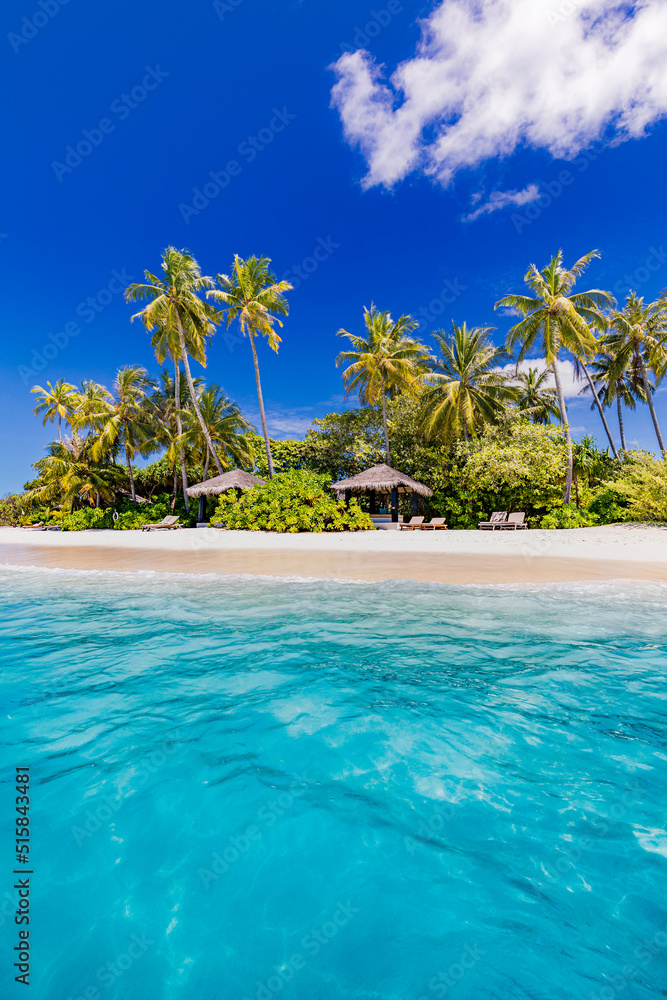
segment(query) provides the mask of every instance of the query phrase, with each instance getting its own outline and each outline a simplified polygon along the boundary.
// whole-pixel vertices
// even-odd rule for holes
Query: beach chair
[[[510,530],[527,529],[528,526],[525,523],[525,512],[516,512],[509,514],[507,521],[498,525],[501,530]]]
[[[399,523],[399,530],[414,530],[421,527],[424,520],[424,516],[413,516],[409,523]]]
[[[447,520],[443,517],[438,518],[433,518],[428,522],[419,526],[423,530],[427,530],[431,529],[435,530],[444,529],[446,530],[448,526],[445,522]]]
[[[483,521],[478,524],[478,528],[481,530],[494,530],[507,520],[507,511],[494,511],[488,521]]]
[[[164,517],[162,521],[158,523],[143,525],[141,531],[162,530],[169,530],[180,529],[183,527],[178,523],[179,517],[176,515],[170,515]]]
[[[44,522],[39,522],[32,525],[23,525],[21,526],[23,530],[39,530],[41,531],[46,530],[44,526]]]

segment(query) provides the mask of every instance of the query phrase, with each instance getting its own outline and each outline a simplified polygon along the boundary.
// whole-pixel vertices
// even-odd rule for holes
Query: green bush
[[[616,493],[619,503],[627,505],[625,520],[667,522],[667,462],[647,452],[633,452],[622,468],[620,477],[608,486]]]
[[[59,523],[64,531],[78,531],[82,530],[110,528],[113,524],[112,517],[112,511],[109,509],[90,507],[66,513],[59,519]]]
[[[592,526],[599,523],[597,515],[585,509],[577,508],[571,504],[565,504],[562,506],[554,509],[541,519],[540,523],[540,527],[546,529],[564,529],[586,527]]]
[[[148,524],[158,523],[165,517],[172,513],[169,499],[165,497],[150,503],[134,505],[130,502],[126,509],[118,512],[118,517],[111,522],[115,530],[137,530]]]
[[[624,522],[632,520],[626,501],[618,492],[613,484],[606,484],[596,490],[586,505],[587,510],[596,515],[600,524],[607,524]]]
[[[284,532],[358,531],[373,529],[371,517],[361,510],[356,500],[352,500],[348,508],[329,488],[329,477],[302,470],[292,470],[276,475],[264,485],[248,490],[239,497],[232,491],[222,495],[215,513],[210,520],[211,525],[221,524],[231,529]]]

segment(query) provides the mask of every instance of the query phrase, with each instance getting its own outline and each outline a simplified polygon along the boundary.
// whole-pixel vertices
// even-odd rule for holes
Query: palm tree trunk
[[[222,476],[222,468],[215,450],[213,446],[209,431],[203,418],[197,399],[189,363],[184,334],[180,316],[176,313],[177,322],[181,352],[181,359],[183,363],[193,406],[204,437],[216,463],[218,474]]]
[[[270,479],[274,474],[272,457],[267,427],[261,387],[260,376],[257,354],[252,331],[248,330],[248,334],[253,354],[257,393],[260,412],[260,416],[265,442],[268,466],[268,472]]]
[[[580,501],[578,481],[578,476],[575,474],[573,478],[575,488],[576,506],[578,509],[580,506]]]
[[[572,444],[567,413],[563,391],[558,360],[555,356],[551,365],[554,375],[561,417],[561,421],[564,431],[567,448],[567,468],[564,499],[564,503],[570,503],[573,474],[573,455]]]
[[[171,510],[173,511],[175,507],[176,498],[178,489],[178,482],[177,467],[175,462],[174,462],[172,471],[173,477],[172,501],[171,506]]]
[[[665,449],[659,425],[649,384],[648,375],[644,361],[640,354],[638,355],[644,390],[651,415],[656,435],[661,452],[664,458]]]
[[[58,437],[59,443],[62,443],[61,428],[61,417],[59,413],[58,418]]]
[[[616,400],[617,402],[617,409],[622,452],[626,452],[626,444],[622,411],[622,403],[620,393],[617,392]]]
[[[131,495],[133,503],[136,505],[136,499],[135,484],[131,465],[129,449],[126,443],[125,451],[126,455],[126,461],[128,472],[131,490]]]
[[[208,473],[208,469],[210,461],[210,451],[207,443],[206,454],[204,470],[204,481],[206,481]]]
[[[600,402],[599,397],[585,363],[580,359],[581,366],[586,376],[589,386],[593,395],[606,433],[615,459],[619,458],[612,435],[604,414],[603,408]]]
[[[180,367],[178,358],[174,357],[175,372],[174,391],[175,396],[176,422],[177,434],[179,438],[179,452],[183,495],[186,513],[189,513],[189,500],[187,492],[188,481],[184,450],[182,442],[182,424],[180,414],[181,405],[180,392]],[[176,494],[176,487],[174,490],[174,499]]]
[[[390,448],[387,416],[386,395],[383,387],[382,400],[383,428],[384,432],[386,465],[390,465]]]

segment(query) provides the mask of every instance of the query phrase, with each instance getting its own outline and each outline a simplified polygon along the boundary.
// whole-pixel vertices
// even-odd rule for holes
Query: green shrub
[[[264,485],[248,490],[239,497],[232,491],[222,495],[215,513],[210,520],[211,525],[221,524],[231,529],[284,532],[309,532],[370,530],[373,526],[370,516],[361,509],[354,499],[347,508],[329,488],[329,477],[302,470],[292,470],[276,475]]]
[[[166,516],[171,515],[171,506],[169,500],[165,498],[146,504],[139,504],[135,505],[131,503],[122,511],[118,511],[118,517],[112,523],[115,530],[137,530],[148,524],[158,523]]]
[[[667,522],[667,462],[647,452],[634,452],[622,468],[620,477],[608,486],[616,493],[619,503],[627,505],[625,520]]]
[[[626,501],[618,492],[613,484],[606,484],[596,490],[586,505],[588,511],[597,515],[599,524],[607,524],[623,522],[632,520]]]
[[[100,508],[90,507],[66,513],[59,519],[59,523],[64,531],[78,531],[82,530],[110,528],[113,523],[111,510]]]
[[[546,529],[571,528],[589,527],[598,523],[598,516],[590,511],[578,508],[571,504],[565,504],[562,506],[554,509],[541,519],[540,523],[540,527]]]

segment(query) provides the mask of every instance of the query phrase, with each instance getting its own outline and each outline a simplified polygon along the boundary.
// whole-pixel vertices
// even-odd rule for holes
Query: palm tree
[[[238,465],[254,462],[250,436],[251,428],[243,416],[237,405],[230,401],[219,385],[212,385],[201,390],[198,399],[201,412],[221,463],[225,469],[233,462]],[[204,479],[207,478],[211,455],[208,442],[204,437],[196,420],[190,420],[186,426],[185,437],[190,446],[203,457]]]
[[[337,366],[349,362],[349,366],[342,373],[345,386],[345,394],[356,391],[362,405],[374,406],[381,402],[382,408],[386,463],[390,465],[390,450],[387,411],[387,398],[395,398],[399,393],[418,395],[422,386],[421,379],[427,367],[428,352],[425,346],[409,335],[419,324],[408,315],[401,315],[395,322],[388,311],[380,312],[374,304],[363,310],[367,336],[359,336],[340,329],[337,335],[348,338],[353,348],[340,353],[335,361]]]
[[[259,409],[267,457],[269,476],[273,477],[273,466],[270,443],[266,421],[255,340],[256,335],[265,336],[271,349],[277,353],[281,339],[275,328],[276,323],[282,328],[282,323],[278,317],[288,315],[288,303],[283,294],[294,287],[287,281],[278,282],[269,268],[270,258],[253,256],[245,260],[235,255],[231,277],[219,273],[216,278],[220,288],[207,291],[207,296],[227,307],[226,322],[227,329],[234,320],[238,319],[242,335],[248,336],[252,350]]]
[[[99,409],[90,411],[84,419],[90,426],[100,428],[95,435],[91,450],[92,458],[96,461],[107,455],[114,455],[121,446],[124,450],[131,492],[132,500],[136,504],[136,493],[131,461],[138,453],[145,455],[156,449],[152,437],[151,416],[148,409],[149,394],[155,387],[146,370],[139,366],[129,366],[119,370],[114,383],[114,396],[100,404]]]
[[[199,392],[199,403],[202,414],[223,467],[228,468],[232,461],[235,465],[254,464],[254,453],[250,437],[251,428],[236,405],[231,402],[219,386],[213,384]],[[203,456],[204,474],[203,479],[207,479],[210,460],[210,452],[208,444],[202,435],[197,420],[186,421],[185,438],[194,452]],[[200,496],[198,521],[204,521],[206,497]]]
[[[92,456],[93,437],[81,438],[75,432],[70,442],[53,442],[49,447],[47,456],[37,461],[33,467],[39,472],[40,484],[26,494],[26,498],[41,504],[56,500],[70,510],[76,500],[82,500],[91,505],[98,504],[100,497],[110,503],[114,501],[116,489],[123,477],[122,469],[110,462],[97,460]]]
[[[608,451],[602,454],[596,447],[594,438],[590,435],[585,435],[573,447],[573,479],[575,488],[576,506],[580,507],[579,481],[583,480],[587,483],[603,465],[605,460],[609,461]]]
[[[632,410],[636,408],[637,398],[645,402],[646,398],[644,393],[643,384],[634,384],[630,368],[619,370],[613,354],[606,352],[604,339],[601,345],[602,349],[596,360],[590,363],[591,376],[596,387],[603,406],[611,406],[614,401],[616,402],[620,438],[622,451],[627,451],[623,413],[623,405]],[[588,392],[586,386],[580,394]],[[654,388],[653,384],[649,379],[650,388]],[[596,405],[592,403],[591,409]]]
[[[202,276],[200,266],[190,253],[170,246],[163,253],[161,266],[163,273],[162,279],[145,270],[146,283],[129,285],[124,295],[127,301],[148,300],[148,304],[131,319],[140,318],[148,332],[155,332],[152,342],[159,363],[163,363],[167,353],[173,358],[175,366],[175,385],[178,393],[180,387],[179,362],[183,363],[192,403],[205,438],[207,431],[198,404],[189,362],[189,354],[206,368],[205,341],[213,336],[216,322],[220,319],[220,313],[199,297],[197,293],[213,286],[213,278]],[[187,487],[187,475],[184,456],[181,451],[181,463],[185,506],[188,510]],[[222,470],[209,439],[208,443],[220,474]],[[180,424],[180,400],[176,400],[177,420]]]
[[[613,356],[612,373],[620,377],[622,373],[627,372],[634,386],[640,385],[649,408],[660,450],[664,456],[665,448],[653,400],[654,387],[650,382],[649,369],[653,370],[657,380],[664,371],[666,362],[665,343],[667,336],[667,299],[661,298],[645,305],[643,299],[631,291],[622,310],[613,310],[610,316],[610,330],[604,341],[605,347]]]
[[[185,440],[182,423],[188,407],[189,391],[185,374],[180,368],[176,359],[175,366],[176,380],[172,378],[166,369],[161,370],[159,384],[149,401],[151,415],[152,433],[157,448],[164,448],[166,460],[172,464],[173,485],[172,510],[174,506],[178,490],[178,463],[180,459],[181,476],[186,504],[186,509],[190,509],[187,499],[187,477],[186,458],[184,444]],[[194,379],[195,390],[199,389],[201,379]]]
[[[560,412],[557,391],[547,386],[551,370],[547,368],[541,372],[536,368],[531,368],[522,372],[517,371],[514,381],[517,387],[517,395],[516,404],[518,409],[529,414],[533,423],[545,425],[550,423],[551,417],[559,418]]]
[[[497,423],[505,411],[506,404],[517,399],[517,390],[508,381],[507,375],[498,366],[508,359],[505,351],[494,346],[490,339],[491,327],[468,329],[465,321],[460,327],[453,323],[451,334],[439,333],[434,334],[440,349],[440,355],[432,369],[424,377],[427,387],[424,398],[422,425],[427,437],[439,436],[446,445],[459,438],[470,439],[484,423]]]
[[[36,415],[43,413],[43,427],[48,422],[53,422],[57,416],[58,426],[58,441],[62,443],[61,424],[62,420],[69,422],[78,405],[78,393],[76,387],[60,379],[53,385],[47,381],[47,388],[36,385],[29,391],[40,396],[39,401],[34,411]]]
[[[564,348],[577,358],[588,358],[595,354],[597,342],[590,325],[603,329],[606,321],[599,310],[613,301],[609,293],[596,289],[571,295],[572,288],[593,258],[601,256],[594,250],[578,260],[569,270],[564,267],[562,251],[558,252],[541,272],[531,263],[524,279],[534,295],[509,294],[495,303],[495,309],[508,308],[516,311],[525,318],[509,330],[507,340],[508,351],[521,344],[517,361],[523,360],[539,338],[547,364],[554,373],[561,420],[567,445],[567,469],[564,502],[570,503],[573,472],[573,458],[572,443],[560,372],[559,355]]]

